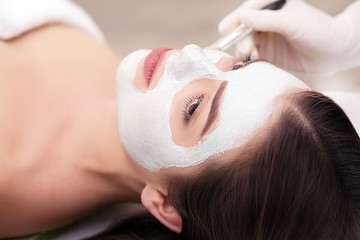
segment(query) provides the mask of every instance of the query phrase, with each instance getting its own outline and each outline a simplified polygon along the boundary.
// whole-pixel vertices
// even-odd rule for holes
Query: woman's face
[[[245,143],[253,134],[255,130],[262,126],[275,107],[275,99],[280,95],[294,88],[308,88],[302,81],[266,62],[260,61],[249,62],[242,66],[231,56],[221,52],[212,50],[203,50],[194,45],[189,45],[180,50],[174,50],[162,48],[151,50],[139,50],[127,56],[119,66],[117,77],[118,111],[120,135],[125,149],[136,162],[151,171],[156,171],[162,168],[194,166],[204,161],[210,157],[238,147]]]

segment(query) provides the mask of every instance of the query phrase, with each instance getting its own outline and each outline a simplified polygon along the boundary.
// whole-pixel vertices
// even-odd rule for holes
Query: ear
[[[146,209],[164,225],[174,232],[179,233],[181,232],[182,225],[182,221],[180,217],[173,207],[169,204],[167,196],[159,190],[148,184],[147,184],[142,191],[141,195],[141,199],[142,203]]]

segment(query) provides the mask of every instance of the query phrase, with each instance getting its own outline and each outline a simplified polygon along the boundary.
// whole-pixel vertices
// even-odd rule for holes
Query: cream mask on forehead
[[[139,50],[127,56],[119,66],[117,76],[118,116],[120,136],[127,153],[139,164],[151,171],[156,171],[163,168],[176,167],[187,167],[196,165],[201,163],[211,156],[219,154],[244,144],[251,136],[255,129],[260,127],[272,112],[273,102],[277,96],[293,88],[309,89],[303,82],[291,75],[269,64],[261,63],[254,63],[242,69],[226,72],[220,71],[214,64],[222,57],[229,57],[223,53],[215,51],[204,51],[195,45],[188,45],[180,52],[171,52],[165,64],[165,70],[156,87],[144,93],[138,91],[133,84],[138,63],[149,54],[150,50]],[[208,134],[198,143],[190,147],[179,146],[174,143],[170,126],[170,115],[171,105],[175,95],[186,85],[200,78],[205,78],[224,81],[228,81],[220,107],[219,120],[215,130]]]

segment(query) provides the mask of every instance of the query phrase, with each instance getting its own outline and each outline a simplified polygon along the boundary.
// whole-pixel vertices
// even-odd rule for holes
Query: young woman
[[[264,61],[238,62],[229,55],[214,51],[204,51],[193,44],[178,50],[161,48],[137,51],[126,57],[119,66],[120,57],[86,33],[94,34],[85,26],[85,32],[67,25],[58,24],[46,25],[42,25],[15,38],[11,37],[1,41],[0,144],[1,160],[0,237],[17,236],[42,231],[61,226],[94,209],[115,202],[140,201],[162,224],[185,239],[236,239],[240,238],[289,239],[300,236],[304,239],[324,239],[357,236],[358,192],[357,172],[359,157],[359,138],[350,121],[339,107],[323,95],[311,91],[302,81]]]

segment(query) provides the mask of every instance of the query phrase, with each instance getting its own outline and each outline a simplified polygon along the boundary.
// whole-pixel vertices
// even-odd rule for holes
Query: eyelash
[[[184,103],[183,119],[183,123],[188,124],[193,114],[200,105],[204,98],[205,94],[204,93],[200,93],[202,94],[195,95],[187,98]],[[252,62],[253,60],[250,54],[248,56],[241,60],[241,62],[237,64],[233,67],[233,70],[236,70]]]
[[[200,94],[191,96],[187,98],[184,103],[183,119],[183,123],[188,124],[191,118],[191,117],[198,107],[199,107],[205,96],[204,92]]]
[[[253,60],[251,55],[249,55],[247,56],[241,60],[241,62],[236,64],[235,66],[234,64],[233,70],[236,70],[241,68],[254,61],[254,58]]]

